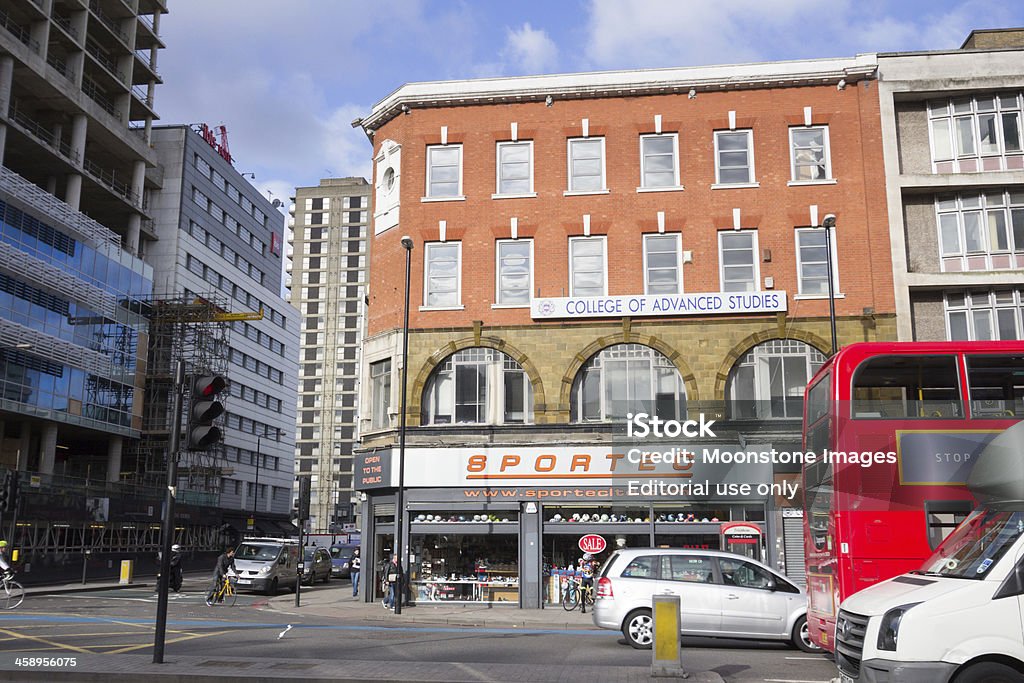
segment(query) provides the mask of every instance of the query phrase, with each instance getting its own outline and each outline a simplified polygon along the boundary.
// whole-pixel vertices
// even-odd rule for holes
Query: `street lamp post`
[[[399,446],[399,478],[396,498],[395,525],[395,552],[398,556],[399,565],[402,569],[399,581],[395,591],[395,601],[394,610],[396,615],[400,615],[404,594],[404,582],[408,574],[408,569],[405,565],[406,554],[402,540],[404,480],[404,468],[406,437],[406,403],[408,348],[411,257],[414,244],[410,237],[403,236],[400,243],[405,250],[405,274],[404,307],[400,407]]]
[[[251,516],[253,520],[253,531],[255,531],[256,519],[256,513],[258,505],[259,481],[259,474],[262,463],[261,442],[262,435],[258,435],[257,440],[257,453],[255,477],[252,514]]]
[[[831,339],[831,349],[830,356],[835,354],[837,350],[837,336],[836,325],[835,302],[833,278],[833,263],[831,241],[831,234],[836,225],[836,216],[833,214],[828,214],[823,218],[821,226],[824,230],[826,253],[827,273]]]

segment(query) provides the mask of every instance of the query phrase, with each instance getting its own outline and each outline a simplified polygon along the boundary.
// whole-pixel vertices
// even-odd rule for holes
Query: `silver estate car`
[[[674,594],[680,597],[682,634],[688,636],[705,636],[790,641],[804,652],[820,652],[819,648],[810,640],[806,623],[807,597],[803,590],[764,564],[745,557],[721,551],[659,548],[635,548],[616,551],[604,565],[597,581],[593,620],[598,627],[621,631],[630,645],[638,649],[650,649],[653,639],[652,599],[655,594]]]

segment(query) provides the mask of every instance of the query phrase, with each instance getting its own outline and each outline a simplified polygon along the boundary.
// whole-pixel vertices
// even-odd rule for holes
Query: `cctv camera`
[[[822,221],[822,227],[829,229],[834,229],[836,224],[836,216],[833,214],[827,214]]]
[[[408,250],[413,250],[413,241],[411,237],[407,236],[403,236],[401,239],[401,243],[404,248]]]

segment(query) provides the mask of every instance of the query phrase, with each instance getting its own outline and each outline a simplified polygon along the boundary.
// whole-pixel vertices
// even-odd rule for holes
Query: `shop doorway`
[[[374,549],[372,585],[374,600],[382,599],[386,596],[388,588],[385,580],[387,572],[387,567],[394,552],[394,536],[390,534],[378,534],[375,538]]]

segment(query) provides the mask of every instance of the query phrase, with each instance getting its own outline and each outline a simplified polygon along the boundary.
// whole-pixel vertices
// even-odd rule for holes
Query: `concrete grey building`
[[[238,512],[224,518],[239,530],[273,534],[283,530],[275,523],[286,520],[292,506],[293,460],[299,324],[298,313],[281,297],[284,219],[276,207],[233,168],[229,155],[209,132],[184,126],[154,127],[152,136],[162,173],[162,188],[151,200],[155,231],[159,238],[147,251],[146,258],[152,265],[155,296],[216,297],[225,301],[227,311],[260,319],[232,320],[224,356],[230,393],[225,399],[223,458],[216,473],[220,507]]]
[[[898,330],[900,340],[979,340],[1024,338],[1024,286],[1024,134],[1024,29],[974,31],[959,50],[878,54],[880,100]]]
[[[370,213],[371,185],[363,178],[322,179],[318,186],[297,188],[289,216],[290,278],[290,299],[302,314],[301,364],[296,430],[296,474],[311,476],[310,530],[325,532],[341,531],[344,524],[355,522],[355,506],[352,500],[352,451],[357,439],[360,346],[363,335],[367,264],[367,229]]]

